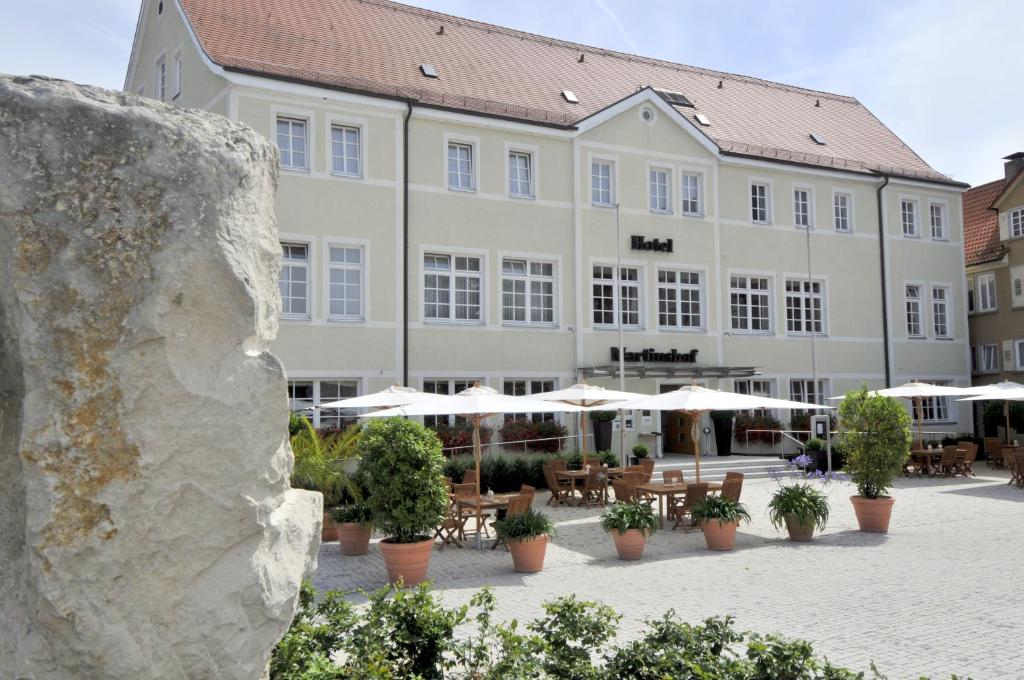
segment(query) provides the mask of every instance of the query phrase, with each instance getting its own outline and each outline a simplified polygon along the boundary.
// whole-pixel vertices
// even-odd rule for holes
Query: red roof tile
[[[935,171],[854,98],[570,43],[382,0],[181,0],[187,16],[209,58],[226,69],[397,98],[414,98],[427,105],[567,128],[646,86],[681,92],[697,105],[695,109],[678,108],[688,118],[698,111],[709,118],[712,126],[701,129],[726,153],[860,172],[883,173],[951,184],[951,179]],[[428,79],[418,69],[424,62],[437,67],[440,78]],[[575,92],[580,104],[570,104],[561,95],[562,89]],[[827,145],[817,145],[809,134],[823,135]]]
[[[990,210],[990,206],[1002,192],[1007,183],[1005,179],[1001,179],[972,188],[962,194],[965,258],[965,264],[968,266],[997,260],[1003,256],[1005,248],[999,237],[998,213],[994,210]]]

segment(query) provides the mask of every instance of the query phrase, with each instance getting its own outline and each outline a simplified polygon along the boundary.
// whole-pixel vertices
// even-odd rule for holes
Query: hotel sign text
[[[692,349],[688,352],[678,352],[675,348],[663,353],[651,348],[638,351],[633,351],[623,348],[623,360],[627,362],[662,363],[696,363],[698,349]],[[612,361],[619,361],[619,348],[615,346],[610,348]]]
[[[630,241],[632,250],[656,251],[669,253],[673,253],[673,239],[667,239],[663,241],[657,238],[653,239],[647,239],[643,236],[636,235],[632,235]]]

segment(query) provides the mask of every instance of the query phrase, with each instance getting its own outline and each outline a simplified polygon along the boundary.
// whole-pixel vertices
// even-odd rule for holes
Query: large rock
[[[279,252],[273,208],[276,185],[276,151],[269,142],[242,125],[203,112],[182,110],[139,98],[49,79],[0,77],[0,678],[92,679],[257,678],[294,612],[300,579],[315,567],[321,508],[320,495],[289,490],[286,385],[281,365],[266,349],[277,333]]]

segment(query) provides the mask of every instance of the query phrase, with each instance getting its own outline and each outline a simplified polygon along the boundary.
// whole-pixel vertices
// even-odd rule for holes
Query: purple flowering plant
[[[768,469],[768,475],[781,485],[768,504],[767,512],[770,520],[777,529],[799,527],[805,531],[824,530],[829,517],[829,507],[828,496],[824,489],[828,484],[848,481],[842,473],[808,469],[814,460],[806,454],[801,454],[786,462],[785,466]]]

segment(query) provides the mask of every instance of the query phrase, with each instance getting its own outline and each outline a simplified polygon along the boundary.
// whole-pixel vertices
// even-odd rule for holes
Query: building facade
[[[476,380],[508,393],[527,394],[566,386],[581,380],[617,387],[621,330],[627,390],[650,393],[697,381],[708,386],[818,402],[866,383],[873,388],[918,379],[967,386],[970,379],[961,199],[964,187],[930,168],[854,99],[577,45],[377,0],[320,0],[263,7],[224,0],[143,0],[125,91],[225,114],[276,141],[282,153],[277,209],[282,245],[282,318],[274,351],[285,363],[295,404],[315,404],[401,382],[428,391],[454,393]],[[634,413],[626,416],[627,445],[652,433],[686,431],[671,414]],[[970,430],[970,409],[944,400],[927,405],[928,431]],[[317,425],[337,424],[346,414],[316,410]],[[686,450],[690,443],[666,438],[648,440],[668,450]]]

